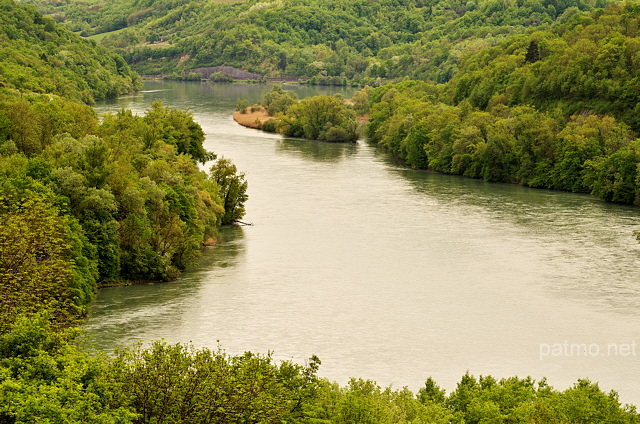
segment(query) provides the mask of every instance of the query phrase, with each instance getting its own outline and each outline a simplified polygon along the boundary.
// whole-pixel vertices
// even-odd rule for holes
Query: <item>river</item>
[[[301,363],[314,354],[321,358],[320,375],[344,384],[351,376],[375,380],[382,386],[420,388],[429,375],[450,392],[466,371],[474,375],[545,377],[554,388],[565,389],[582,377],[597,381],[604,390],[616,389],[622,402],[640,405],[640,245],[633,232],[640,229],[640,208],[609,204],[587,196],[493,183],[402,168],[383,151],[362,140],[353,145],[288,139],[242,127],[230,119],[238,97],[258,102],[271,87],[263,85],[210,84],[149,81],[142,92],[95,106],[99,113],[127,108],[141,114],[156,98],[173,107],[190,110],[207,135],[205,148],[232,160],[249,180],[246,222],[253,226],[222,228],[219,245],[207,251],[180,280],[161,284],[101,289],[84,327],[87,345],[107,352],[140,341],[192,342],[195,346],[221,347],[233,354],[272,351],[275,359],[292,359]],[[288,86],[301,96],[339,92],[349,97],[354,90]]]

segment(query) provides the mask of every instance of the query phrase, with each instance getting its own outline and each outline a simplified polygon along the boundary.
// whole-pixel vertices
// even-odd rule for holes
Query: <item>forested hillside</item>
[[[32,7],[18,6],[11,0],[0,0],[0,88],[16,89],[23,92],[44,93],[51,93],[89,103],[97,99],[113,97],[141,88],[140,80],[120,56],[94,42],[82,38],[54,22],[52,18],[43,16]]]
[[[377,88],[373,94],[369,136],[416,168],[425,168],[493,181],[517,183],[538,187],[590,193],[609,201],[640,204],[640,181],[638,174],[640,151],[638,114],[640,107],[638,72],[640,68],[640,46],[637,35],[640,18],[640,4],[631,3],[609,5],[606,9],[575,15],[549,29],[511,37],[494,47],[484,49],[464,57],[458,74],[446,85],[412,82]]]
[[[249,0],[229,4],[202,0],[119,0],[115,1],[93,0],[82,2],[70,1],[24,0],[30,2],[62,23],[86,36],[99,34],[101,42],[121,53],[136,71],[142,74],[169,74],[199,67],[228,65],[270,76],[316,77],[313,82],[343,84],[346,80],[371,85],[402,78],[427,79],[445,82],[455,73],[460,58],[471,52],[497,44],[510,34],[525,32],[530,27],[547,26],[580,10],[585,11],[605,5],[603,0],[570,0],[561,2],[546,0],[482,0],[478,1],[408,0],[404,1],[284,0],[265,1]]]

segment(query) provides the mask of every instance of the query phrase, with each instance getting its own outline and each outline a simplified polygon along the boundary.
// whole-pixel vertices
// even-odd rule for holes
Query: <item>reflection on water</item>
[[[194,269],[178,281],[157,285],[101,290],[87,325],[89,345],[108,351],[136,340],[148,341],[163,338],[169,342],[192,342],[197,346],[221,346],[231,353],[274,351],[275,358],[303,361],[314,353],[322,359],[321,375],[343,383],[352,375],[417,390],[430,375],[449,391],[467,370],[476,375],[547,377],[552,385],[564,389],[580,378],[590,377],[605,389],[618,389],[623,401],[640,404],[640,351],[630,357],[586,355],[540,358],[540,345],[569,342],[599,345],[640,342],[640,321],[638,293],[640,246],[632,235],[640,226],[639,208],[602,203],[588,196],[539,190],[406,169],[398,166],[383,152],[363,141],[350,145],[288,139],[238,126],[230,117],[238,97],[261,99],[268,86],[167,83],[150,83],[147,88],[156,92],[137,94],[113,104],[100,105],[99,110],[115,110],[122,105],[143,111],[154,98],[179,108],[189,107],[207,134],[206,148],[231,159],[248,178],[247,227],[224,229],[219,245],[205,253]]]
[[[108,299],[108,302],[97,301],[93,306],[90,318],[86,321],[83,343],[85,347],[109,351],[117,346],[123,347],[139,341],[148,341],[166,337],[166,330],[184,320],[191,301],[197,297],[203,282],[211,272],[224,274],[224,269],[236,266],[244,254],[244,228],[240,226],[229,226],[220,228],[218,236],[218,244],[204,249],[201,256],[190,265],[189,273],[183,274],[181,278],[175,281],[164,283],[105,288],[100,290],[100,297]],[[157,337],[148,338],[148,334],[157,334]],[[138,330],[144,326],[144,334]]]
[[[337,143],[337,144],[300,139],[283,138],[275,144],[277,154],[287,154],[298,155],[306,160],[313,162],[319,161],[324,162],[338,162],[343,159],[356,153],[359,144],[353,143]]]

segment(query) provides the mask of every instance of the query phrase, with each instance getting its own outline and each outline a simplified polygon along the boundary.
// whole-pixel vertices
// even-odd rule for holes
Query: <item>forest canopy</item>
[[[70,28],[120,52],[130,65],[141,74],[162,75],[180,74],[189,69],[227,65],[257,73],[269,77],[300,77],[327,84],[343,84],[347,81],[373,85],[404,78],[423,79],[445,82],[455,74],[460,59],[469,53],[500,43],[508,35],[526,32],[530,28],[544,27],[581,11],[588,11],[605,6],[604,0],[570,0],[561,2],[545,0],[480,1],[418,0],[354,0],[291,0],[223,2],[200,0],[115,0],[63,1],[25,0]]]
[[[91,104],[96,99],[112,98],[141,88],[141,81],[138,75],[132,71],[122,57],[99,45],[93,41],[87,40],[56,24],[52,18],[41,14],[32,6],[19,5],[10,0],[0,0],[0,90],[6,91],[11,89],[29,93],[53,94]]]
[[[371,95],[371,112],[368,134],[371,139],[387,148],[411,166],[499,182],[517,183],[537,187],[589,193],[608,201],[640,205],[640,152],[638,112],[639,108],[637,33],[640,20],[640,7],[635,3],[613,4],[589,14],[575,14],[551,29],[512,36],[496,46],[463,57],[458,74],[446,86],[425,82],[406,82],[376,88]]]

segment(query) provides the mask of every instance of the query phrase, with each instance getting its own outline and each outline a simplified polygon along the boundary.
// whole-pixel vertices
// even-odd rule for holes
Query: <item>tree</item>
[[[62,333],[53,331],[49,316],[45,314],[37,314],[29,318],[21,317],[6,331],[0,333],[0,422],[11,423],[15,422],[26,423],[55,422],[109,424],[122,424],[131,422],[137,416],[124,405],[112,401],[119,396],[117,384],[110,385],[104,378],[105,362],[101,357],[91,357],[86,353],[80,351],[69,342],[74,333]]]
[[[49,310],[60,324],[82,314],[93,296],[96,286],[96,263],[83,255],[92,250],[87,244],[80,228],[74,220],[61,214],[59,210],[53,203],[54,198],[49,191],[34,183],[35,190],[28,188],[22,189],[8,181],[0,188],[0,330],[6,330],[19,314],[31,314],[41,310]]]
[[[203,164],[215,158],[214,154],[206,151],[202,145],[205,137],[201,126],[194,121],[191,113],[163,106],[161,100],[153,101],[143,119],[148,125],[151,132],[150,136],[156,140],[161,140],[170,145],[174,146],[179,153],[189,154],[194,160]]]
[[[538,61],[539,59],[540,61],[540,54],[538,44],[535,40],[532,40],[529,44],[527,51],[525,55],[525,61],[529,63],[533,63]]]
[[[300,136],[310,139],[351,142],[357,139],[357,124],[354,111],[346,106],[343,99],[333,96],[314,96],[302,100],[289,108],[286,117],[290,124],[289,130],[285,130],[285,135]],[[301,129],[302,133],[298,135],[297,128]]]
[[[245,180],[245,175],[242,173],[238,173],[236,166],[229,160],[221,156],[212,166],[210,170],[211,177],[218,187],[220,197],[223,201],[224,212],[221,222],[223,225],[232,223],[242,218],[245,213],[245,209],[244,204],[248,198],[246,192],[248,184]]]
[[[286,113],[289,108],[297,102],[297,96],[295,92],[287,91],[283,90],[280,85],[275,85],[272,89],[264,98],[261,104],[266,110],[268,115],[275,116],[280,113]]]
[[[255,355],[249,352],[236,356],[230,356],[220,349],[214,351],[204,348],[197,350],[188,345],[169,345],[157,341],[145,350],[139,345],[119,352],[109,364],[109,379],[112,384],[122,384],[122,401],[127,402],[139,415],[137,423],[167,422],[171,423],[198,422],[270,423],[283,422],[298,422],[294,419],[301,417],[301,403],[306,403],[305,392],[317,385],[316,371],[319,362],[315,357],[311,359],[309,366],[303,367],[285,361],[279,365],[274,363],[270,356]]]

